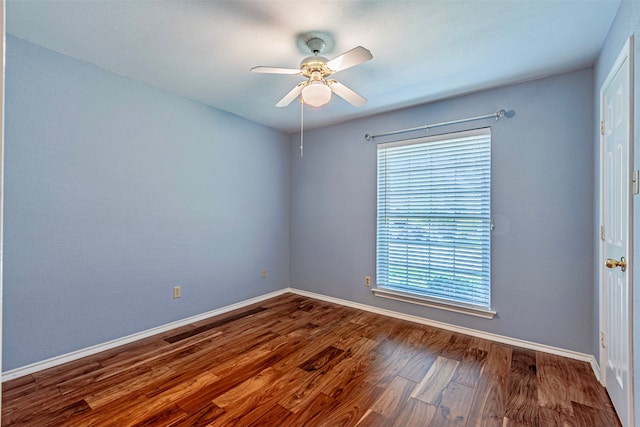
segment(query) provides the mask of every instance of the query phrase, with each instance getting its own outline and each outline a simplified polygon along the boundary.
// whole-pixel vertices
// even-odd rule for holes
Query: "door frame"
[[[633,56],[633,49],[634,41],[632,35],[626,41],[616,60],[610,69],[599,91],[599,99],[600,125],[605,119],[604,90],[611,82],[626,59],[630,78],[629,87],[629,115],[628,150],[629,174],[628,179],[631,183],[633,168],[633,137],[634,133],[633,124],[634,113],[633,108],[634,91]],[[626,258],[630,261],[627,268],[628,288],[629,297],[628,304],[629,322],[628,326],[629,334],[628,338],[629,358],[629,386],[627,390],[627,405],[629,409],[628,417],[630,422],[634,423],[634,382],[633,359],[633,254],[633,193],[629,190],[628,199],[628,208],[629,224],[627,232],[629,251]],[[605,324],[606,320],[604,287],[605,263],[604,242],[602,238],[598,237],[599,246],[598,262],[599,314],[599,349],[600,381],[602,385],[606,387],[606,352],[603,346],[603,334],[606,329]],[[599,220],[600,228],[604,223],[604,156],[604,136],[599,124],[600,156],[599,171],[600,188],[599,195]],[[597,236],[601,236],[601,227]]]
[[[0,384],[2,381],[2,333],[3,328],[2,323],[3,311],[2,313],[3,301],[3,268],[4,264],[3,257],[3,237],[4,187],[4,110],[5,86],[6,48],[5,23],[6,19],[5,0],[0,0]],[[2,406],[1,403],[1,386],[0,389],[0,419]]]
[[[2,310],[3,290],[3,283],[2,279],[4,276],[3,272],[4,262],[3,251],[4,243],[3,231],[4,225],[4,145],[4,78],[6,63],[6,49],[5,22],[6,18],[5,0],[0,0],[0,385],[2,382]],[[0,419],[2,416],[2,391],[0,386]]]

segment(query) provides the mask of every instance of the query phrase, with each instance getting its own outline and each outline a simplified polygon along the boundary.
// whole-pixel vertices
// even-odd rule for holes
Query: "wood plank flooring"
[[[501,344],[291,294],[285,295],[79,360],[3,383],[2,426],[115,426],[247,426],[285,427],[318,426],[385,426],[394,427],[429,426],[486,426],[519,427],[532,426],[614,427],[620,425],[608,397],[587,363]]]

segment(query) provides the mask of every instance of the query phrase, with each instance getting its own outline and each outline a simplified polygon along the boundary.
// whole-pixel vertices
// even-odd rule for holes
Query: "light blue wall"
[[[291,251],[291,285],[297,288],[484,331],[591,354],[593,339],[593,184],[593,73],[591,68],[482,92],[308,132],[304,136],[304,159],[298,155],[298,135],[292,136]],[[496,228],[492,236],[492,275],[493,307],[498,313],[497,319],[489,320],[375,297],[364,285],[364,276],[375,276],[376,145],[364,140],[363,135],[490,113],[502,108],[515,111],[515,117],[498,122],[486,121],[451,127],[447,131],[468,127],[492,126],[492,206]]]
[[[599,117],[598,107],[599,103],[600,89],[623,46],[630,36],[634,36],[634,120],[634,169],[640,169],[640,1],[623,0],[609,32],[595,67],[594,102],[594,112]],[[633,206],[634,211],[633,226],[634,232],[633,279],[634,287],[633,318],[634,338],[633,343],[635,376],[634,381],[635,411],[635,423],[640,426],[640,245],[640,196],[635,195]],[[599,165],[600,149],[600,142],[599,135],[596,129],[593,150],[595,154],[596,165]],[[594,331],[594,354],[599,358],[598,342],[597,338],[598,328],[597,322]],[[598,314],[598,283],[596,282],[594,288],[596,299],[594,306],[594,313]],[[596,184],[595,190],[597,194],[599,190]],[[594,259],[598,259],[597,251]],[[596,203],[596,213],[598,208]]]
[[[594,117],[593,72],[587,69],[389,113],[305,133],[305,157],[299,158],[299,135],[289,137],[265,127],[158,90],[9,36],[7,46],[5,190],[4,369],[8,370],[160,325],[291,285],[298,288],[485,331],[592,354],[596,324],[593,295],[594,151],[592,146]],[[374,297],[363,284],[365,275],[375,277],[375,144],[365,142],[362,135],[497,111],[500,107],[515,111],[515,117],[496,123],[489,121],[469,126],[493,125],[493,209],[496,227],[493,237],[493,306],[498,312],[497,319],[487,320]],[[183,285],[183,298],[173,301],[170,288]],[[268,280],[260,279],[260,269],[268,269]]]
[[[4,346],[3,365],[4,371],[97,344],[283,288],[289,284],[289,141],[286,135],[229,114],[180,98],[10,36],[7,43],[5,126]],[[172,299],[172,286],[182,285],[182,299]],[[263,267],[268,270],[268,279],[260,279]]]

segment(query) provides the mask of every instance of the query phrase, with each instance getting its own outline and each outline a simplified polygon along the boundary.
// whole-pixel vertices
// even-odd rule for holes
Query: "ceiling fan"
[[[317,107],[324,105],[330,101],[332,92],[356,107],[364,105],[367,101],[364,97],[337,81],[328,77],[335,73],[349,68],[372,59],[373,57],[370,51],[360,46],[354,48],[330,60],[319,55],[325,47],[324,39],[318,37],[314,37],[304,42],[313,55],[305,58],[301,61],[299,69],[257,66],[251,69],[252,72],[278,74],[301,75],[308,79],[300,83],[296,86],[277,103],[275,107],[285,107],[300,95],[302,103]]]

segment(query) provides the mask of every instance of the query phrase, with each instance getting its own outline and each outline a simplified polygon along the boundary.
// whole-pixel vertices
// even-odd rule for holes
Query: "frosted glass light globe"
[[[325,105],[330,101],[331,97],[331,89],[322,81],[314,81],[304,87],[302,91],[302,97],[304,103],[315,107],[319,107]]]

